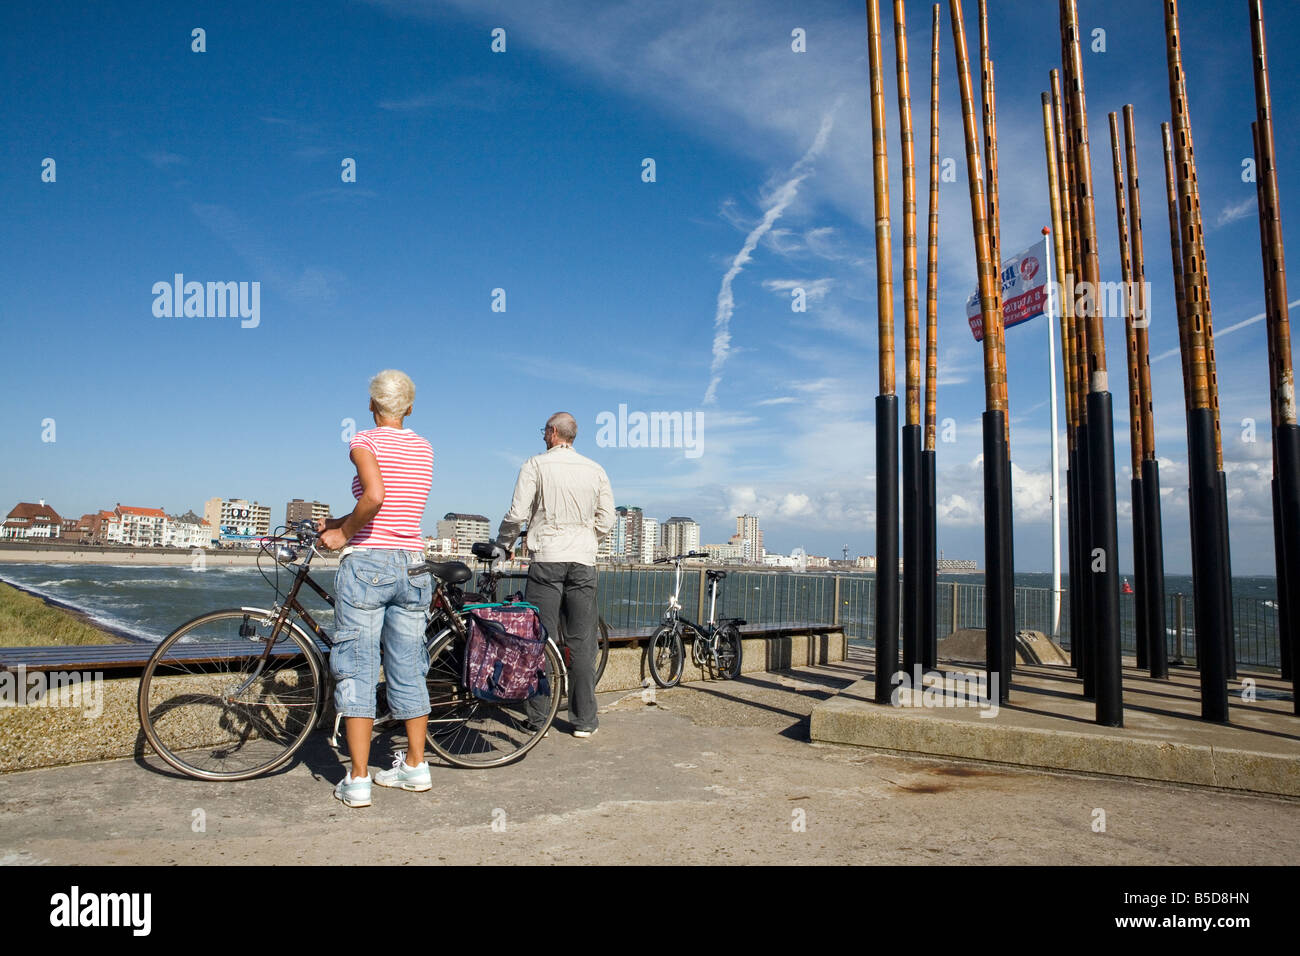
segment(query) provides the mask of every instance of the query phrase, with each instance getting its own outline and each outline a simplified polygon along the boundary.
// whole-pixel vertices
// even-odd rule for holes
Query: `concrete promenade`
[[[468,771],[434,766],[432,793],[414,794],[375,788],[373,807],[349,811],[330,796],[344,769],[322,733],[314,736],[292,767],[268,778],[236,784],[209,784],[176,777],[150,756],[5,775],[0,790],[0,863],[212,863],[465,863],[1090,864],[1289,865],[1300,857],[1300,805],[1288,798],[886,753],[860,747],[809,743],[809,719],[814,707],[852,686],[869,672],[869,661],[857,651],[851,660],[777,673],[754,673],[730,683],[700,683],[658,692],[652,705],[638,691],[601,694],[601,731],[588,741],[570,737],[563,722],[520,763],[497,770]],[[373,750],[372,766],[385,766],[392,737],[380,737]]]

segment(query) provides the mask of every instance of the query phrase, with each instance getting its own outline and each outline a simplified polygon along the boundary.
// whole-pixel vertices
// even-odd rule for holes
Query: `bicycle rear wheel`
[[[264,663],[262,658],[273,622],[269,611],[247,608],[211,612],[187,622],[162,641],[145,666],[138,692],[138,713],[144,735],[159,757],[182,774],[201,780],[245,780],[271,771],[288,762],[318,721],[325,697],[319,657],[309,639],[291,622],[287,621]]]
[[[650,674],[657,685],[663,688],[670,688],[677,685],[683,676],[684,666],[684,649],[681,637],[677,630],[669,624],[663,624],[653,634],[647,643],[646,652],[646,663]]]
[[[714,676],[724,679],[734,679],[740,675],[743,653],[743,642],[738,629],[733,624],[728,624],[719,631],[717,638],[717,668]]]
[[[548,642],[545,649],[545,676],[551,692],[547,697],[534,697],[536,715],[530,718],[526,703],[495,703],[475,698],[466,688],[463,682],[465,641],[450,628],[445,628],[432,639],[430,646],[430,668],[427,679],[431,706],[427,736],[430,748],[450,764],[466,768],[482,768],[503,766],[519,759],[540,740],[551,725],[558,710],[563,679],[563,666],[553,644]]]

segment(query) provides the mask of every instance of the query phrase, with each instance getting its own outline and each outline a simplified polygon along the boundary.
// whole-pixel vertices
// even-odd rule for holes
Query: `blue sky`
[[[705,541],[725,540],[741,511],[761,514],[768,550],[870,553],[874,546],[875,278],[865,17],[861,3],[373,2],[72,5],[7,2],[0,15],[6,106],[0,143],[0,282],[5,374],[0,380],[0,504],[44,498],[66,516],[120,503],[197,511],[209,496],[258,498],[278,520],[291,496],[350,506],[345,419],[366,428],[366,381],[385,366],[406,369],[419,387],[411,426],[432,441],[437,459],[425,528],[448,510],[503,514],[519,463],[542,447],[537,430],[551,411],[569,409],[579,420],[578,448],[606,465],[619,503],[700,520]],[[1263,311],[1254,184],[1241,182],[1254,108],[1246,4],[1184,0],[1182,23],[1216,330],[1236,572],[1272,573],[1265,326],[1225,330]],[[1136,107],[1148,277],[1153,285],[1151,348],[1168,570],[1188,570],[1185,423],[1176,348],[1159,127],[1169,110],[1160,7],[1082,0],[1081,26],[1105,31],[1106,52],[1084,52],[1103,278],[1119,279],[1106,112]],[[980,470],[981,355],[962,314],[976,275],[947,4],[941,21],[941,156],[956,158],[958,180],[940,187],[940,418],[954,419],[956,442],[939,445],[939,545],[949,557],[983,557]],[[998,93],[1004,251],[1027,246],[1049,220],[1039,98],[1059,52],[1054,3],[998,1],[990,13]],[[1046,331],[1040,319],[1008,333],[1018,562],[1023,571],[1049,567]],[[1297,222],[1298,77],[1278,66],[1295,58],[1300,19],[1290,4],[1266,3],[1284,227]],[[193,281],[260,281],[260,319],[155,317],[151,286],[178,273]],[[623,404],[630,410],[701,412],[703,450],[595,447],[596,417]],[[883,4],[898,348],[902,354],[901,191],[890,4]],[[930,3],[907,3],[924,231]],[[1122,322],[1113,320],[1107,338],[1115,401],[1122,568],[1131,568]],[[791,312],[789,288],[810,289],[808,312]],[[206,53],[191,52],[192,28],[206,30]],[[356,160],[357,182],[340,181],[343,159]],[[791,51],[793,29],[806,30],[807,52]],[[44,158],[56,160],[56,182],[40,181]],[[976,3],[968,3],[966,28],[974,50]],[[1256,442],[1242,441],[1244,418],[1258,422]],[[505,30],[506,52],[491,51],[493,29]],[[493,289],[505,289],[505,312],[492,311]],[[656,182],[643,182],[643,159],[654,159]]]

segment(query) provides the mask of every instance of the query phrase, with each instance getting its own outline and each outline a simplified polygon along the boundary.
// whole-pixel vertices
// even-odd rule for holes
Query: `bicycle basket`
[[[494,702],[515,702],[525,700],[539,694],[548,695],[550,691],[545,672],[545,634],[537,608],[528,604],[494,604],[474,608],[467,616],[468,634],[464,667],[464,685],[478,699]]]

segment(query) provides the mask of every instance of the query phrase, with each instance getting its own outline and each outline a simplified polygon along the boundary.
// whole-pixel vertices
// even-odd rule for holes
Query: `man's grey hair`
[[[561,440],[571,443],[575,440],[577,433],[577,423],[573,416],[566,412],[557,412],[550,417],[547,422],[547,427],[552,427]]]

